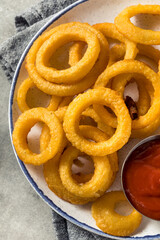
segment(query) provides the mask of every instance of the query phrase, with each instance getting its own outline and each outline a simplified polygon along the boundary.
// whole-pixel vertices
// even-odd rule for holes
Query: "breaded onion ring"
[[[82,152],[84,152],[89,155],[96,156],[104,156],[112,153],[120,149],[128,140],[130,136],[131,132],[131,119],[127,108],[124,102],[121,98],[115,91],[109,89],[101,88],[93,89],[86,92],[77,96],[70,104],[65,115],[64,120],[63,126],[67,137],[70,142],[77,148]],[[107,106],[111,107],[117,116],[118,120],[118,124],[117,129],[115,133],[109,140],[97,143],[89,141],[82,136],[79,129],[79,122],[81,113],[88,107],[92,104],[103,104]]]
[[[152,86],[149,85],[147,81],[143,81],[143,78],[142,81],[136,81],[137,83],[138,88],[139,92],[139,98],[137,104],[138,111],[139,115],[145,115],[149,108],[150,108],[151,100],[153,100],[154,91],[152,90]],[[160,126],[160,122],[159,118],[153,122],[149,125],[143,128],[137,129],[132,129],[131,136],[131,138],[142,138],[146,137],[150,135]],[[157,62],[160,57],[160,51],[152,47],[153,46],[138,45],[139,53],[152,59],[156,62]],[[132,73],[130,77],[128,76],[125,77],[125,74],[121,74],[118,79],[114,78],[112,82],[112,89],[118,91],[121,95],[122,97],[124,89],[126,83],[132,75]],[[111,120],[107,122],[111,122],[115,124],[115,120],[114,122],[112,118]]]
[[[40,48],[37,53],[36,62],[36,68],[40,75],[48,81],[60,84],[61,83],[65,84],[69,84],[74,83],[79,81],[88,74],[90,70],[91,70],[97,59],[100,51],[100,47],[98,39],[96,35],[91,31],[87,28],[83,27],[80,28],[78,24],[69,28],[67,26],[65,30],[58,30],[48,39],[44,42]],[[73,66],[69,68],[62,70],[58,70],[48,66],[48,63],[50,58],[58,48],[65,44],[74,41],[79,41],[86,42],[88,45],[87,49],[84,55],[79,62]]]
[[[33,108],[21,114],[15,124],[12,137],[14,146],[17,153],[20,159],[25,163],[36,165],[38,165],[42,164],[46,162],[57,154],[59,148],[62,143],[63,137],[64,135],[62,127],[58,119],[54,113],[54,112],[46,110],[45,108]],[[33,153],[28,147],[27,140],[27,136],[30,130],[37,122],[43,122],[49,127],[50,133],[50,140],[46,148],[39,154]]]
[[[131,6],[126,8],[116,17],[114,22],[115,22],[116,27],[120,33],[121,33],[127,38],[131,41],[147,45],[155,45],[160,44],[160,31],[147,30],[137,27],[133,24],[131,23],[130,18],[138,14],[160,14],[160,6],[158,5],[144,5],[138,4],[140,5]]]
[[[142,215],[134,209],[133,210],[129,215],[125,216],[121,215],[116,212],[115,211],[116,204],[122,201],[128,201],[122,191],[116,191],[114,192],[109,192],[107,193],[103,196],[95,201],[92,205],[92,215],[96,222],[96,224],[103,232],[116,236],[128,236],[134,232],[139,226],[141,222],[142,218]]]
[[[87,27],[92,28],[89,25],[81,23],[76,23],[72,22],[74,23],[61,24],[63,25],[58,26],[43,34],[35,41],[30,49],[28,54],[27,57],[27,67],[28,73],[30,77],[39,89],[40,89],[44,92],[51,95],[62,96],[72,96],[81,92],[82,92],[92,86],[95,82],[97,78],[105,68],[107,64],[108,58],[108,45],[107,41],[104,36],[100,33],[102,37],[101,38],[101,39],[97,36],[100,42],[100,46],[101,48],[98,60],[93,68],[90,73],[86,75],[83,79],[75,84],[69,84],[71,85],[65,84],[57,84],[46,81],[37,71],[35,64],[37,53],[39,49],[46,40],[56,31],[60,29],[65,31],[66,27],[69,28],[75,25],[80,27]]]
[[[141,116],[137,119],[132,121],[132,128],[135,129],[139,129],[145,127],[149,125],[159,116],[160,112],[159,103],[160,105],[160,93],[159,95],[160,89],[160,78],[158,74],[156,73],[146,65],[143,63],[136,60],[124,60],[118,62],[114,64],[103,72],[98,79],[95,84],[95,88],[101,87],[105,87],[111,78],[112,78],[120,74],[129,73],[137,73],[143,75],[152,85],[154,89],[154,97],[151,106],[148,111],[144,116]],[[103,108],[100,108],[96,107],[95,109],[97,113],[102,119],[104,122],[107,121],[106,116],[104,118],[104,110],[102,113],[101,109]]]
[[[63,152],[63,151],[67,144],[67,139],[64,137],[63,141],[55,157],[48,161],[43,165],[43,169],[44,177],[51,191],[55,193],[60,198],[73,204],[82,205],[94,200],[96,199],[94,198],[84,198],[78,197],[74,195],[67,190],[62,183],[59,173],[59,163],[61,155]],[[43,127],[40,139],[40,151],[44,151],[46,148],[49,142],[50,138],[49,128],[45,125]]]
[[[118,170],[118,158],[116,153],[111,154],[106,157],[109,159],[102,158],[103,157],[93,158],[93,160],[95,163],[95,169],[96,169],[94,174],[92,174],[92,179],[90,173],[89,176],[86,175],[85,179],[89,178],[88,181],[85,186],[79,188],[79,184],[74,182],[75,177],[71,176],[71,172],[70,171],[73,160],[77,158],[79,154],[79,151],[73,147],[69,147],[70,149],[66,150],[63,156],[62,155],[63,161],[61,158],[60,169],[60,176],[62,172],[63,177],[62,175],[63,180],[62,181],[64,185],[70,192],[71,185],[73,184],[75,188],[75,191],[77,192],[76,188],[77,189],[78,189],[83,193],[79,194],[78,192],[78,196],[83,196],[84,192],[88,192],[86,194],[92,195],[94,193],[91,191],[94,191],[95,197],[97,196],[97,192],[95,193],[97,187],[104,183],[103,174],[106,174],[107,169],[105,169],[106,166],[108,166],[108,159],[110,164],[109,170],[108,168],[109,174],[110,172],[110,167],[112,171],[112,175],[109,179],[108,177],[109,175],[107,173],[107,178],[105,181],[106,181],[104,190],[102,191],[103,187],[99,189],[101,194],[110,186],[115,178],[115,174]],[[98,142],[103,141],[104,141],[109,138],[108,137],[107,135],[95,127],[89,126],[80,126],[80,130],[83,136]],[[92,187],[91,185],[95,185],[93,182],[97,180],[95,174],[100,174],[102,179],[97,183],[96,182],[96,187]],[[101,171],[101,167],[103,168],[104,167],[104,170],[102,176],[99,171]],[[68,158],[68,160],[70,164],[68,164],[67,160]],[[105,165],[103,161],[103,159],[105,161]],[[67,177],[67,180],[64,179]],[[67,174],[65,173],[67,170]],[[91,190],[89,190],[90,188],[91,186]]]
[[[33,87],[35,87],[35,85],[33,81],[29,78],[27,78],[27,79],[23,81],[18,90],[17,95],[17,100],[18,106],[21,112],[23,112],[29,110],[30,108],[27,104],[26,100],[26,96],[29,89]],[[61,97],[55,96],[51,96],[51,99],[49,104],[47,108],[46,109],[54,111],[57,110],[59,104],[61,100]]]
[[[98,197],[102,195],[107,189],[110,185],[110,181],[112,177],[113,174],[110,163],[107,157],[108,156],[100,157],[92,157],[94,164],[95,169],[92,178],[87,182],[83,184],[79,184],[72,178],[71,171],[71,167],[74,159],[75,159],[80,155],[80,151],[77,149],[71,146],[66,149],[60,159],[59,171],[62,182],[66,189],[75,195],[82,197],[90,197],[88,198],[94,197]]]
[[[137,80],[138,78],[138,81],[136,81],[138,87],[139,93],[139,98],[137,103],[138,111],[139,115],[144,115],[148,110],[150,106],[150,99],[153,99],[153,93],[152,88],[153,88],[150,84],[148,87],[148,81],[142,81],[144,82],[139,81],[140,78],[138,76],[134,79]],[[151,46],[147,46],[139,44],[138,45],[137,47],[139,51],[138,55],[139,54],[145,56],[150,59],[154,61],[157,65],[160,58],[160,51]],[[114,78],[112,82],[112,89],[118,91],[121,95],[123,98],[124,88],[128,81],[130,81],[132,74],[121,74],[121,75]],[[116,44],[111,48],[109,62],[110,65],[123,58],[125,54],[125,45],[123,44]],[[103,115],[106,120],[112,127],[116,127],[116,121],[115,117],[111,114],[102,106],[99,107],[99,111],[103,112]],[[108,83],[107,86],[108,88]]]

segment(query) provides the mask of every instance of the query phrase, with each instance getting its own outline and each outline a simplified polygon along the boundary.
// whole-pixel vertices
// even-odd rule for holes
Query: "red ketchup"
[[[160,220],[160,139],[156,140],[153,140],[143,144],[133,151],[126,162],[124,166],[122,179],[123,183],[124,190],[127,197],[131,203],[139,212],[148,217],[153,219]]]

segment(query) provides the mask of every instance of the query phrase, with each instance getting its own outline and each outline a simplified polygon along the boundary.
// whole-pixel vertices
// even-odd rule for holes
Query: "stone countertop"
[[[35,192],[27,181],[22,173],[14,155],[10,142],[8,127],[8,104],[10,85],[1,68],[0,69],[0,107],[1,111],[0,116],[0,183],[0,240],[48,240],[55,239],[52,224],[52,211]],[[25,11],[25,9],[32,5],[37,3],[40,0],[15,0],[17,1],[9,0],[0,0],[0,44],[8,38],[14,35],[16,32],[14,25],[14,17],[19,14]]]

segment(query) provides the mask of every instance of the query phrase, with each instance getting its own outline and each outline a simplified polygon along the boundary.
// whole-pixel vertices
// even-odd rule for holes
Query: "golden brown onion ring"
[[[139,43],[147,45],[155,45],[160,44],[160,31],[147,30],[137,27],[133,24],[131,23],[130,18],[138,14],[160,14],[160,6],[158,5],[144,5],[138,4],[140,5],[131,6],[126,8],[116,17],[114,22],[115,22],[116,27],[120,33],[121,33],[127,38],[131,41],[136,42],[134,43]]]
[[[78,24],[79,27],[85,27],[92,28],[89,25],[80,23],[69,23],[67,24],[63,24],[54,28],[47,32],[43,34],[35,41],[30,49],[28,54],[27,57],[27,67],[28,73],[30,77],[39,89],[40,89],[44,92],[51,95],[62,96],[72,96],[81,92],[82,92],[92,86],[95,82],[97,78],[105,68],[107,64],[108,60],[108,45],[107,41],[103,35],[97,31],[99,42],[100,40],[100,45],[101,49],[100,53],[99,58],[95,65],[89,74],[88,74],[79,82],[75,84],[67,85],[69,84],[63,85],[65,84],[55,84],[47,81],[43,78],[40,75],[37,71],[35,66],[36,56],[39,49],[43,43],[44,42],[56,31],[60,29],[62,30],[73,26]],[[101,40],[98,36],[101,35]]]
[[[70,104],[65,115],[64,120],[63,126],[67,137],[70,142],[77,148],[82,152],[84,152],[89,155],[96,156],[104,156],[112,153],[116,151],[122,147],[128,140],[130,136],[131,132],[131,119],[127,108],[124,102],[121,98],[115,91],[109,89],[101,88],[93,89],[86,92],[77,96]],[[79,129],[79,122],[81,113],[88,107],[93,104],[103,104],[107,106],[111,107],[117,116],[118,120],[118,124],[117,129],[115,133],[109,140],[97,143],[89,141],[82,136]]]
[[[35,87],[35,85],[31,79],[29,78],[27,78],[27,79],[23,81],[18,90],[17,96],[17,100],[18,106],[21,112],[23,112],[29,110],[30,108],[27,104],[26,100],[26,96],[29,89],[33,87]],[[49,104],[47,108],[46,109],[54,111],[57,110],[59,104],[61,100],[61,98],[57,96],[51,96],[51,99]]]
[[[46,162],[57,154],[59,148],[62,143],[63,138],[64,134],[62,127],[58,119],[54,113],[54,112],[46,110],[45,108],[33,108],[21,114],[15,124],[14,129],[12,136],[14,146],[17,153],[20,159],[24,162],[29,164],[38,165],[42,164]],[[33,153],[28,147],[27,140],[27,136],[30,130],[37,122],[43,122],[49,127],[50,133],[50,140],[47,146],[44,151],[43,151],[39,154]]]
[[[64,149],[67,145],[67,139],[64,137],[62,144],[60,147],[58,152],[55,157],[48,161],[43,165],[43,170],[44,176],[50,190],[54,192],[56,195],[62,199],[71,203],[74,204],[82,205],[94,200],[96,199],[94,198],[84,198],[78,197],[74,195],[67,190],[62,183],[59,173],[59,162],[62,152],[63,154]],[[49,142],[50,138],[49,128],[45,125],[43,127],[40,139],[40,151],[44,151],[46,148]]]
[[[70,28],[66,27],[66,29],[60,29],[56,31],[51,37],[44,42],[40,48],[37,53],[36,60],[36,68],[40,75],[48,81],[53,82],[58,84],[62,83],[65,84],[69,84],[77,82],[87,75],[94,65],[98,57],[100,50],[99,40],[94,32],[85,27],[79,27],[79,24],[75,25]],[[58,48],[65,44],[74,41],[79,41],[86,42],[88,46],[86,51],[84,55],[79,62],[73,66],[69,68],[62,70],[58,70],[48,66],[49,61],[51,57]]]
[[[117,191],[113,191],[115,192],[109,192],[107,193],[103,196],[95,201],[92,205],[92,215],[96,222],[96,224],[103,232],[116,236],[128,236],[132,234],[139,226],[141,222],[142,218],[142,215],[134,209],[133,210],[129,215],[125,216],[121,215],[115,211],[116,204],[123,201],[128,201],[123,193],[124,192]]]
[[[137,103],[138,111],[139,111],[139,115],[143,115],[148,111],[150,104],[150,98],[151,100],[153,99],[154,91],[152,85],[147,81],[141,81],[143,82],[137,81],[137,84],[139,92],[139,99]],[[152,60],[158,65],[158,64],[160,57],[160,51],[157,49],[151,46],[147,46],[139,44],[137,46],[139,52],[137,56],[140,55],[144,56]],[[122,58],[125,54],[125,45],[123,44],[118,45],[118,44],[114,46],[113,46],[110,52],[110,57],[109,62],[113,64],[114,63]],[[118,76],[118,79],[117,77],[113,79],[112,84],[112,89],[118,91],[120,91],[122,95],[123,93],[123,91],[125,83],[123,82],[127,81],[125,82],[129,81],[127,79],[125,80],[123,76]]]
[[[73,163],[74,158],[75,159],[81,154],[79,150],[71,146],[66,149],[62,155],[60,160],[59,171],[62,182],[66,189],[73,194],[77,196],[84,197],[90,197],[88,198],[94,197],[98,197],[102,195],[107,189],[110,185],[110,181],[112,177],[113,174],[110,163],[107,157],[108,156],[100,157],[92,157],[94,164],[95,169],[92,178],[87,182],[83,184],[78,184],[72,177],[71,171],[71,167]]]
[[[102,87],[106,86],[109,80],[114,77],[120,74],[129,73],[137,73],[143,75],[152,85],[154,89],[154,97],[150,108],[147,113],[143,116],[141,116],[137,119],[132,121],[132,127],[133,129],[137,129],[145,127],[149,125],[159,116],[160,112],[159,106],[160,102],[160,94],[159,96],[160,88],[160,79],[158,74],[156,73],[146,65],[143,63],[136,60],[124,60],[118,62],[114,64],[103,72],[98,79],[95,84],[95,88]],[[97,108],[96,107],[96,111],[99,116],[104,120],[102,121],[106,121],[107,120],[103,117],[103,113]]]

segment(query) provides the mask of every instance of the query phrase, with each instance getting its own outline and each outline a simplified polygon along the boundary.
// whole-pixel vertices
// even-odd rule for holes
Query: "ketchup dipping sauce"
[[[122,182],[125,194],[128,199],[134,208],[144,215],[148,217],[156,220],[160,220],[160,136],[152,136],[150,140],[145,143],[146,139],[142,141],[143,142],[137,145],[139,146],[134,148],[127,158],[126,162],[124,164],[122,172]],[[154,138],[158,137],[158,139]]]

